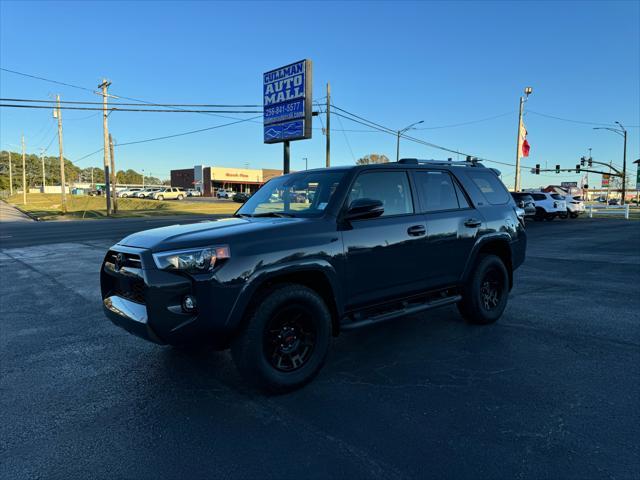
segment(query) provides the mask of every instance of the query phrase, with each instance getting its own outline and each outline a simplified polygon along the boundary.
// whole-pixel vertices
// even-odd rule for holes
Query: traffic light
[[[580,161],[580,165],[582,166],[586,166],[585,165],[586,160],[584,156],[582,157],[581,157]]]
[[[577,172],[575,173],[580,173],[580,169],[581,165],[579,164],[577,164],[576,167],[575,171]]]
[[[540,174],[540,164],[536,164],[535,169],[535,174],[538,175]]]
[[[591,167],[592,167],[593,163],[592,165],[592,159],[593,158],[589,157],[588,162],[588,166]]]
[[[558,174],[560,173],[560,166],[558,163],[555,167],[555,173]]]

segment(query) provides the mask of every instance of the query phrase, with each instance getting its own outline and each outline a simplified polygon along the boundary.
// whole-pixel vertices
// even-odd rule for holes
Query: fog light
[[[196,308],[196,298],[191,295],[186,295],[183,299],[182,303],[182,307],[185,312],[193,312]]]

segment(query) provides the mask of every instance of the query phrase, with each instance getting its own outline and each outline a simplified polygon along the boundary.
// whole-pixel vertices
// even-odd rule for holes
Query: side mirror
[[[525,207],[525,202],[521,200],[517,203],[517,205],[518,207],[524,209]]]
[[[383,203],[379,200],[368,198],[361,198],[352,201],[348,209],[346,215],[346,220],[355,220],[373,218],[378,217],[384,213]]]

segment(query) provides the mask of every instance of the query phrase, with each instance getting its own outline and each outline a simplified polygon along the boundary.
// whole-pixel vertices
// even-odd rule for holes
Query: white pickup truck
[[[160,201],[173,199],[178,200],[182,200],[186,197],[186,192],[182,188],[172,187],[165,187],[149,195],[149,198],[158,200]]]

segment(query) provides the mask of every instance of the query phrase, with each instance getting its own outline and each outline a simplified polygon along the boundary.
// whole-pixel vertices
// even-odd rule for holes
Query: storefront
[[[202,165],[197,165],[192,169],[171,170],[171,185],[175,187],[179,187],[187,189],[192,188],[199,190],[203,193],[203,196],[214,196],[219,189],[229,189],[235,192],[254,193],[263,183],[276,176],[282,175],[282,171],[273,169],[256,169],[221,167],[206,167]]]

